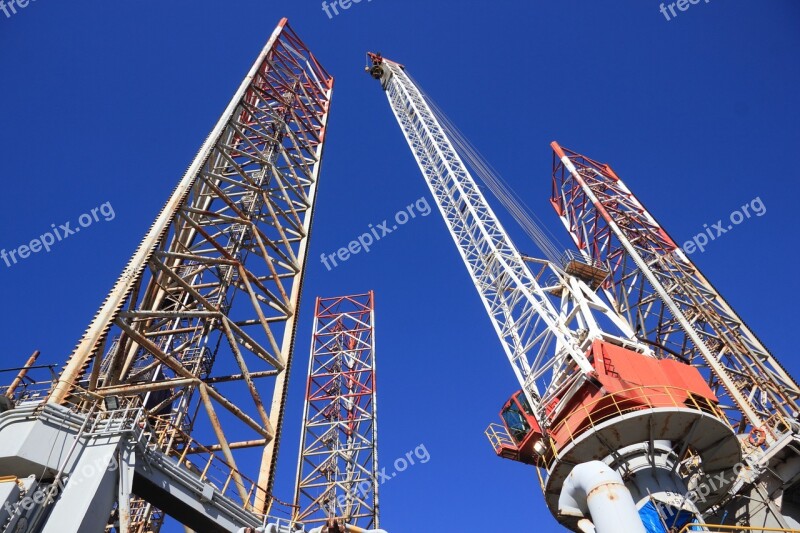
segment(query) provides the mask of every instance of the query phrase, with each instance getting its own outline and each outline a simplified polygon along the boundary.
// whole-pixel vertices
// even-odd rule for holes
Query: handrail
[[[746,526],[732,525],[706,524],[702,523],[686,524],[678,533],[691,533],[694,531],[701,531],[703,530],[689,529],[695,527],[702,527],[709,528],[709,533],[719,533],[731,531],[736,532],[742,531],[759,532],[793,533],[798,533],[800,530],[796,529],[772,528]]]
[[[574,261],[596,268],[608,271],[607,266],[597,259],[584,257],[581,253],[570,249],[569,249],[564,252],[560,258],[562,267],[567,265],[569,262]]]
[[[165,425],[183,439],[183,450],[174,450],[164,455],[172,458],[179,467],[186,469],[198,476],[200,480],[213,486],[222,494],[250,510],[252,496],[257,488],[257,482],[249,478],[229,464],[225,459],[194,439],[167,419],[150,416],[145,408],[138,403],[138,396],[123,402],[119,409],[99,412],[93,416],[90,426],[84,435],[91,435],[112,432],[129,432],[146,453],[157,451],[163,454],[161,438],[164,431],[158,431],[151,422],[155,421]],[[187,456],[190,449],[194,450],[190,461]],[[243,499],[242,494],[247,494],[247,499]]]
[[[516,445],[507,431],[505,427],[497,423],[491,423],[484,432],[494,449],[497,450],[501,445],[516,446]]]
[[[588,404],[584,404],[573,410],[571,414],[546,431],[552,437],[558,437],[560,447],[573,443],[583,434],[612,419],[629,413],[651,409],[675,407],[691,409],[713,415],[722,422],[727,423],[727,419],[717,404],[712,401],[693,394],[691,390],[678,387],[654,385],[656,386],[639,386],[621,390],[600,397]],[[491,423],[484,432],[496,452],[504,445],[513,448],[517,446],[503,425],[496,423]],[[551,438],[546,441],[547,452],[542,458],[547,469],[558,452],[555,441]],[[583,415],[576,426],[574,417],[576,413]],[[631,404],[631,399],[636,402]]]
[[[578,438],[612,419],[634,412],[673,407],[685,409],[690,409],[709,414],[727,424],[727,419],[721,409],[716,403],[693,394],[691,390],[674,386],[654,385],[632,387],[611,393],[596,399],[590,403],[574,408],[570,415],[547,429],[547,433],[550,437],[544,443],[548,449],[542,458],[544,467],[549,470],[558,455],[557,443],[560,448],[575,443]],[[582,414],[577,422],[574,414]]]
[[[565,427],[568,432],[569,442],[573,442],[580,435],[602,423],[618,416],[641,410],[670,407],[689,408],[714,415],[722,421],[726,420],[720,408],[713,402],[697,396],[690,390],[677,387],[656,385],[657,386],[643,386],[633,387],[614,392],[601,397],[588,404],[581,405],[579,410],[573,412],[582,412],[586,415],[582,421],[582,425],[588,421],[588,425],[581,427],[569,428],[572,417],[568,417],[548,429],[549,434],[559,434]],[[622,405],[621,401],[631,400],[630,392],[638,393],[635,398],[639,403],[633,406]],[[610,401],[611,405],[602,406],[597,412],[593,410],[601,403]],[[682,402],[678,398],[687,398],[686,402]]]

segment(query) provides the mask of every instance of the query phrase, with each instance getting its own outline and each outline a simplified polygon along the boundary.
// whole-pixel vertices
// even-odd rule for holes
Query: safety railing
[[[11,372],[17,373],[11,384],[0,387],[0,395],[6,396],[12,400],[15,405],[19,405],[43,402],[48,396],[57,378],[54,365],[35,365],[38,353],[37,351],[23,367],[8,369],[3,369],[0,373],[4,379]]]
[[[26,382],[17,387],[12,394],[12,399],[15,405],[20,405],[32,403],[41,403],[48,397],[53,386],[53,381],[45,381],[41,382]],[[10,387],[0,387],[0,395],[6,395]]]
[[[251,510],[252,503],[258,488],[258,484],[243,474],[216,451],[198,442],[180,428],[172,426],[168,432],[156,431],[147,421],[147,430],[142,432],[147,446],[153,451],[160,450],[164,444],[163,440],[166,433],[179,437],[182,448],[170,454],[179,466],[199,476],[200,480],[211,485],[223,495],[240,504],[247,510]]]
[[[763,431],[764,439],[767,444],[777,441],[785,436],[785,435],[794,433],[794,428],[797,428],[798,424],[797,421],[793,423],[782,415],[781,413],[776,412],[768,418],[760,428],[754,428],[752,432]]]
[[[568,250],[561,256],[561,266],[567,273],[578,277],[584,280],[593,288],[597,288],[605,281],[609,274],[607,267],[602,263],[593,259],[587,259],[582,255],[572,250]]]
[[[753,526],[729,525],[705,524],[687,524],[678,533],[689,533],[703,531],[709,533],[747,532],[759,533],[763,532],[776,533],[798,533],[800,530],[796,529],[772,528]]]
[[[609,421],[627,414],[650,409],[675,407],[683,409],[687,408],[709,414],[727,424],[724,414],[716,403],[694,394],[690,390],[668,386],[640,386],[617,391],[596,399],[589,403],[578,406],[570,410],[569,415],[547,430],[549,438],[545,444],[547,451],[542,458],[544,466],[549,469],[559,450],[576,441],[579,437]],[[493,422],[484,432],[496,453],[504,447],[515,449],[517,446],[503,425]]]
[[[611,420],[634,412],[659,408],[687,408],[710,414],[726,424],[727,420],[722,411],[716,403],[694,394],[689,390],[670,386],[638,386],[610,393],[591,402],[572,408],[568,416],[546,430],[550,438],[545,444],[548,450],[542,459],[548,471],[559,450],[577,441],[579,437]]]
[[[149,454],[160,454],[175,462],[177,466],[186,470],[199,477],[202,482],[211,485],[220,493],[250,511],[259,485],[230,464],[214,450],[198,442],[180,428],[171,426],[167,432],[163,428],[157,429],[152,422],[163,425],[165,420],[152,418],[140,404],[138,397],[124,399],[118,409],[101,411],[93,416],[83,436],[89,436],[124,433],[130,433],[134,441]],[[165,434],[179,437],[181,448],[164,453]]]
[[[496,423],[491,423],[485,431],[485,434],[490,442],[490,443],[495,451],[499,450],[502,446],[515,447],[516,445],[513,441],[507,430],[503,425]]]
[[[201,480],[212,485],[222,494],[239,503],[247,510],[252,510],[251,506],[259,484],[244,475],[216,453],[188,437],[183,452],[177,457],[178,465],[184,467],[200,476]],[[196,450],[191,455],[187,452],[191,449]]]
[[[570,443],[588,430],[593,429],[609,420],[637,411],[659,408],[688,408],[711,414],[725,421],[723,411],[713,401],[694,395],[690,390],[669,386],[639,386],[618,391],[608,394],[595,400],[590,403],[581,405],[571,410],[569,416],[550,428],[549,433],[567,438]],[[583,414],[583,417],[577,417],[576,414]],[[575,419],[579,419],[579,424],[575,423]]]
[[[293,524],[294,505],[282,501],[271,495],[266,496],[272,504],[273,514],[268,517],[254,511],[253,506],[259,485],[228,462],[221,454],[221,446],[207,447],[193,438],[184,430],[163,417],[152,416],[143,406],[140,396],[103,397],[76,384],[71,397],[76,401],[69,406],[76,413],[89,417],[78,438],[85,438],[125,434],[142,449],[150,459],[171,461],[174,465],[191,473],[204,483],[211,485],[217,492],[266,522],[277,519],[287,524]],[[35,392],[44,401],[52,390],[53,382],[48,382],[34,388],[32,383],[27,383],[27,390],[20,386],[16,391],[15,399],[18,403],[23,398],[30,398]],[[179,441],[179,447],[166,445],[168,440]],[[277,512],[286,516],[279,519],[273,515]]]
[[[492,423],[486,428],[485,433],[493,449],[498,455],[503,456],[500,452],[504,447],[513,451],[517,449],[517,445],[509,434],[505,426],[497,423]],[[537,473],[541,490],[545,493],[545,481],[543,477],[541,468],[536,468]],[[506,457],[510,459],[515,459],[515,457]]]
[[[562,255],[560,259],[562,267],[566,267],[570,262],[577,262],[602,270],[607,270],[606,266],[601,262],[595,259],[588,259],[578,252],[570,249],[567,249]]]

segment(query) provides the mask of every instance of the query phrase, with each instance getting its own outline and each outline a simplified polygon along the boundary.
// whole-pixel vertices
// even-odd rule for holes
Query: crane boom
[[[372,76],[380,80],[396,118],[479,294],[519,382],[543,427],[547,425],[545,406],[555,393],[578,385],[593,369],[586,353],[593,340],[602,337],[646,351],[636,343],[633,331],[580,279],[568,275],[558,266],[548,261],[523,257],[510,238],[477,185],[469,170],[455,149],[445,129],[419,88],[411,79],[400,64],[373,54]],[[598,315],[603,315],[616,331],[612,334],[598,326]]]

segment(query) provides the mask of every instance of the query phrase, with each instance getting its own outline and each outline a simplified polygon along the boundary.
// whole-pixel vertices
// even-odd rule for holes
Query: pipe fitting
[[[559,520],[576,531],[588,531],[586,520],[590,520],[596,533],[615,533],[621,531],[628,533],[646,533],[632,497],[619,474],[600,461],[592,461],[575,466],[563,485],[559,500]]]

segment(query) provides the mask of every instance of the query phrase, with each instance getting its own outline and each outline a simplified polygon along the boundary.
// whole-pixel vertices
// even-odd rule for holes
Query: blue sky
[[[691,257],[791,372],[800,374],[792,336],[796,289],[798,168],[793,159],[799,146],[800,4],[794,1],[715,0],[694,5],[668,22],[654,0],[531,2],[365,0],[329,19],[317,0],[268,0],[138,2],[37,0],[8,19],[0,12],[0,69],[3,85],[0,109],[1,248],[12,249],[108,201],[116,215],[10,267],[0,262],[2,363],[12,367],[38,347],[45,362],[62,363],[280,18],[285,15],[337,81],[321,180],[279,473],[278,498],[291,499],[314,297],[376,290],[381,456],[384,466],[424,443],[431,461],[410,468],[381,487],[382,524],[390,531],[497,531],[521,528],[544,532],[561,531],[544,506],[533,469],[494,457],[482,433],[516,385],[477,295],[438,213],[416,218],[363,253],[328,272],[318,256],[332,252],[428,193],[379,86],[363,73],[365,50],[377,50],[402,63],[565,244],[567,238],[549,204],[550,140],[609,163],[676,239],[684,241],[756,197],[767,208]],[[514,227],[519,248],[530,254],[537,253]]]

